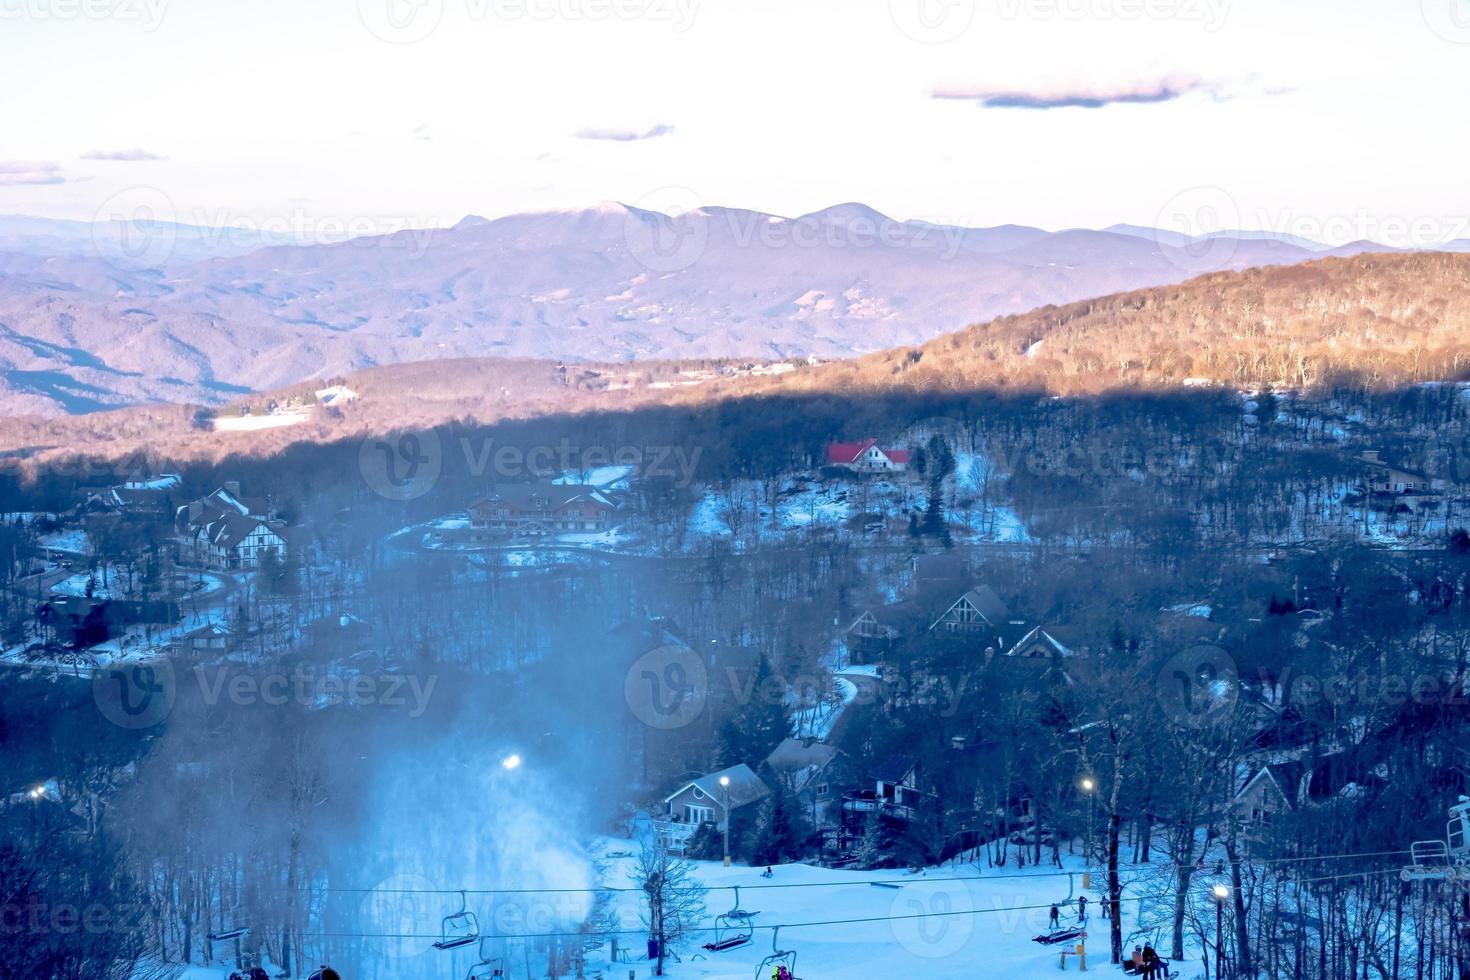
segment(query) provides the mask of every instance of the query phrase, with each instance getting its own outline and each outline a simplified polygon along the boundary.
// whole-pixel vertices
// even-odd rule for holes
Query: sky
[[[893,216],[973,226],[1019,223],[1054,229],[1128,223],[1198,232],[1231,226],[1302,235],[1335,244],[1364,237],[1399,245],[1470,236],[1470,135],[1464,103],[1470,91],[1470,0],[250,0],[0,0],[0,212],[80,219],[147,213],[191,224],[269,228],[309,239],[451,224],[467,214],[490,216],[616,201],[668,211],[715,204],[793,215],[856,200]]]

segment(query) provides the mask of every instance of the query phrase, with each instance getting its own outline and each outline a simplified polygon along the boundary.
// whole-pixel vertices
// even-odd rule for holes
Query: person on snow
[[[271,980],[268,974],[260,965],[252,968],[249,974],[249,980]]]
[[[1059,925],[1059,910],[1058,906],[1054,905],[1050,908],[1049,921],[1050,928],[1056,929]]]
[[[1088,901],[1085,895],[1079,897],[1078,902],[1078,917],[1080,922],[1086,923],[1087,907]]]
[[[768,866],[762,874],[762,878],[773,878],[773,868]]]

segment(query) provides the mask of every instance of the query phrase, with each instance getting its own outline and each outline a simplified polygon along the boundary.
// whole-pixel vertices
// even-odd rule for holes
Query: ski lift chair
[[[792,950],[779,950],[778,945],[780,926],[776,926],[773,931],[772,944],[772,953],[761,960],[755,971],[755,980],[769,980],[775,967],[783,965],[794,980],[798,980],[795,972],[796,952]]]
[[[486,941],[491,937],[481,937],[479,951],[480,961],[471,967],[465,980],[496,980],[505,976],[502,966],[503,960],[499,958],[492,958],[486,949]]]
[[[734,886],[735,896],[733,909],[716,916],[713,942],[704,944],[703,949],[712,952],[722,952],[742,947],[751,943],[753,939],[753,918],[757,913],[746,911],[740,908],[739,886]]]
[[[223,929],[207,933],[207,937],[210,942],[221,942],[228,941],[240,938],[248,934],[249,930],[248,926],[241,925]]]
[[[1424,880],[1470,881],[1470,797],[1461,796],[1457,804],[1449,808],[1446,838],[1442,840],[1413,842],[1410,846],[1411,863],[1400,871],[1400,879],[1405,882]]]
[[[468,910],[466,893],[461,891],[461,910],[443,918],[441,925],[441,939],[433,944],[435,949],[443,951],[458,949],[478,942],[480,938],[478,919],[474,913]]]

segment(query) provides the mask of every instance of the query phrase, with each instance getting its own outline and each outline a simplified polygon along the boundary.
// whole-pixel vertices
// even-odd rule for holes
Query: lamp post
[[[1216,969],[1217,980],[1222,980],[1224,974],[1223,931],[1223,912],[1225,903],[1230,897],[1230,888],[1221,882],[1213,886],[1212,895],[1217,904]]]
[[[1090,864],[1092,857],[1092,840],[1093,824],[1095,820],[1095,781],[1090,777],[1086,777],[1081,780],[1080,787],[1086,793],[1089,799],[1089,813],[1086,826],[1084,860]]]
[[[723,866],[729,868],[732,863],[730,853],[730,824],[731,818],[729,802],[729,792],[730,780],[728,776],[721,776],[719,781],[723,791],[724,825],[724,851]]]

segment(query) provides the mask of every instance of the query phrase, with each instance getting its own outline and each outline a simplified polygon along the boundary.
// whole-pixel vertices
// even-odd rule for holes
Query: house
[[[681,852],[701,826],[709,825],[723,832],[728,817],[771,796],[771,789],[747,764],[738,765],[706,775],[686,783],[663,799],[664,819],[654,822],[664,846],[675,852]]]
[[[877,439],[870,438],[861,442],[849,443],[831,443],[826,448],[826,461],[828,465],[865,473],[906,472],[911,462],[911,453],[907,450],[880,447]]]
[[[885,760],[872,770],[870,777],[873,788],[844,794],[842,805],[842,822],[844,835],[854,838],[862,836],[868,819],[872,816],[905,823],[913,819],[921,809],[934,800],[934,796],[918,788],[918,761],[912,757],[894,756]]]
[[[1038,625],[1030,630],[1007,651],[1005,655],[1025,659],[1039,659],[1058,660],[1072,658],[1086,653],[1065,627],[1046,627]]]
[[[146,480],[129,481],[103,490],[90,492],[83,505],[84,510],[109,512],[146,520],[157,520],[166,519],[172,508],[172,504],[182,483],[181,477],[176,474],[162,474],[157,477]]]
[[[919,596],[884,606],[865,609],[846,629],[844,639],[852,664],[878,663],[899,656],[926,640],[961,642],[979,651],[992,650],[1005,653],[1027,631],[1025,622],[1010,615],[1006,605],[991,586],[921,586]]]
[[[622,504],[621,498],[607,489],[589,486],[542,483],[499,484],[483,499],[472,505],[469,512],[471,526],[475,529],[537,535],[564,532],[609,530]]]
[[[173,643],[174,652],[191,654],[210,653],[223,653],[230,649],[236,636],[235,632],[225,623],[213,622],[182,634]]]
[[[840,780],[840,752],[837,748],[810,738],[793,738],[787,737],[766,757],[765,766],[802,804],[814,827],[822,828],[830,822],[832,805],[839,800],[840,794],[837,785]]]
[[[1231,809],[1243,826],[1269,827],[1276,816],[1295,810],[1303,795],[1303,784],[1306,777],[1305,769],[1300,762],[1283,762],[1263,766],[1252,775],[1232,800]]]
[[[111,639],[123,624],[122,610],[112,600],[63,595],[55,595],[37,608],[37,618],[41,626],[52,631],[56,642],[80,649],[97,645]]]
[[[1382,459],[1379,450],[1369,450],[1361,453],[1357,460],[1364,466],[1366,487],[1370,493],[1410,498],[1438,498],[1445,489],[1443,480],[1429,476],[1423,472],[1396,466]]]
[[[231,481],[210,494],[179,507],[175,513],[175,525],[181,562],[205,567],[238,569],[259,567],[270,553],[281,559],[294,553],[289,530],[275,515],[274,507],[268,499],[247,498],[240,495],[238,483]]]
[[[257,568],[270,552],[278,558],[284,558],[289,552],[289,545],[282,533],[285,528],[252,516],[227,515],[193,529],[192,535],[184,538],[181,544],[181,560],[189,560],[196,564],[217,568]]]

